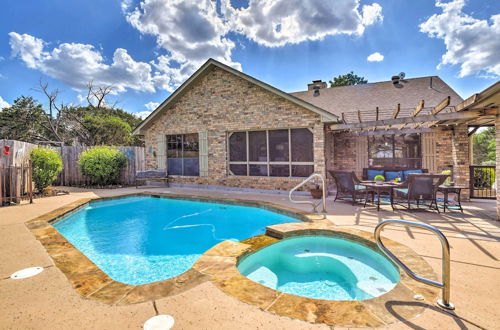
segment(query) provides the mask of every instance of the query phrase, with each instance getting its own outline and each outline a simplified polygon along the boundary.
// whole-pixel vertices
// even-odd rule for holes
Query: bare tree
[[[116,106],[116,102],[110,106],[106,101],[106,99],[109,95],[113,93],[114,89],[113,85],[101,86],[94,86],[93,81],[89,81],[87,85],[87,101],[89,105],[95,108],[99,109],[104,107],[113,108]]]
[[[65,107],[64,103],[57,104],[57,99],[60,93],[60,90],[56,89],[52,91],[49,90],[47,82],[43,82],[40,78],[39,83],[40,89],[34,89],[34,90],[43,94],[47,97],[49,109],[48,113],[44,111],[45,118],[45,122],[40,123],[47,131],[51,132],[53,136],[57,142],[65,142],[61,134],[62,123],[61,118],[62,118],[61,114]]]

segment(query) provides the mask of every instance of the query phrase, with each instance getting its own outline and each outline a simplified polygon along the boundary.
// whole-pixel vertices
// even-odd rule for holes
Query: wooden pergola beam
[[[466,111],[456,112],[452,112],[437,114],[422,115],[414,117],[405,117],[393,119],[387,119],[375,121],[368,121],[359,123],[339,124],[334,124],[330,125],[331,130],[338,130],[361,129],[376,126],[380,126],[395,125],[407,123],[420,123],[436,121],[467,119],[483,116],[494,116],[498,112],[498,108],[494,108],[486,109],[482,108],[480,109],[473,109]]]
[[[393,115],[393,119],[396,119],[400,112],[401,108],[400,103],[398,103],[396,109],[394,111]]]
[[[398,135],[407,134],[418,133],[433,132],[433,129],[429,128],[421,128],[415,129],[411,128],[405,129],[401,129],[397,128],[399,129],[395,129],[376,131],[366,131],[352,132],[348,133],[348,135],[359,136],[366,136],[387,135]]]
[[[435,115],[437,114],[447,107],[450,103],[451,97],[449,96],[443,100],[432,110],[431,110],[430,114]]]
[[[414,110],[411,115],[414,117],[418,115],[424,108],[425,101],[423,100],[421,100]]]

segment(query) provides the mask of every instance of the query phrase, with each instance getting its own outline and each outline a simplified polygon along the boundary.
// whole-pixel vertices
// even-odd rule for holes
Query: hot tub
[[[384,256],[376,251],[360,243],[342,238],[323,236],[301,236],[285,239],[255,252],[241,259],[237,266],[240,273],[253,281],[273,289],[300,296],[318,299],[342,301],[351,300],[364,300],[377,297],[392,290],[400,280],[400,276],[398,268]]]

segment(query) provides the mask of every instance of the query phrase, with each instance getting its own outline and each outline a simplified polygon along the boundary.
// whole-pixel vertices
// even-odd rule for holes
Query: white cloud
[[[447,64],[456,65],[460,65],[459,77],[463,77],[472,74],[481,74],[500,76],[500,14],[491,16],[490,21],[477,19],[463,12],[462,10],[465,4],[464,0],[456,0],[446,3],[440,1],[436,2],[436,6],[442,9],[442,13],[433,15],[426,21],[420,25],[420,31],[428,34],[429,37],[437,38],[443,40],[446,47],[446,53],[442,55],[441,61],[437,68]]]
[[[384,56],[378,52],[374,52],[367,57],[367,61],[372,62],[379,62],[384,60]]]
[[[371,5],[364,5],[362,8],[362,24],[366,26],[375,24],[375,23],[383,21],[382,8],[378,3],[374,3]]]
[[[149,102],[145,104],[145,106],[148,110],[153,111],[160,105],[160,103],[154,102]]]
[[[107,64],[102,54],[91,45],[76,43],[63,43],[51,50],[46,50],[46,43],[42,40],[27,34],[21,35],[15,32],[9,33],[12,55],[20,58],[29,68],[36,69],[53,78],[57,79],[78,90],[84,89],[88,81],[93,81],[94,85],[112,85],[115,92],[123,92],[128,89],[154,92],[155,88],[153,78],[151,74],[152,69],[150,64],[133,60],[125,49],[119,48],[115,50],[111,64]]]
[[[20,34],[13,32],[9,33],[10,39],[9,43],[11,47],[12,52],[12,56],[19,56],[25,63],[29,68],[37,68],[37,63],[39,62],[43,52],[44,44],[43,40],[39,39],[27,34],[20,35]]]
[[[3,99],[0,95],[0,110],[2,109],[10,106],[10,104],[4,100]]]
[[[140,111],[142,112],[138,112],[132,113],[136,116],[142,119],[144,119],[152,113],[152,111]]]
[[[359,0],[339,0],[335,1],[313,0],[308,1],[298,0],[250,0],[248,7],[239,9],[232,8],[230,0],[223,0],[222,11],[233,30],[264,46],[273,47],[299,43],[308,40],[318,40],[330,35],[347,34],[362,35],[366,26],[383,20],[382,8],[377,2],[370,5],[364,5],[360,13],[359,6]]]
[[[174,0],[170,1],[158,0],[145,0],[140,3],[140,6],[127,14],[127,21],[142,34],[153,35],[156,39],[158,46],[167,51],[169,55],[161,55],[153,65],[159,72],[155,75],[154,80],[160,87],[171,91],[194,72],[197,68],[209,58],[213,58],[241,70],[241,64],[232,61],[231,56],[235,45],[226,35],[229,31],[228,26],[217,11],[216,2],[209,0]]]

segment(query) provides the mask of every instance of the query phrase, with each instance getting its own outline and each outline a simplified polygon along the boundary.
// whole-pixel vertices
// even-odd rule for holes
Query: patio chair
[[[338,199],[347,200],[351,199],[354,206],[357,201],[357,197],[362,196],[359,200],[360,201],[364,200],[366,193],[366,187],[360,184],[360,180],[355,175],[354,171],[338,170],[329,170],[329,172],[335,180],[336,188],[336,193],[334,201]]]
[[[169,184],[169,179],[167,171],[155,170],[150,170],[146,171],[137,171],[135,176],[135,180],[136,190],[138,187],[140,182],[144,183],[143,184],[147,181],[160,181],[165,182],[165,183],[168,188]]]
[[[436,195],[439,187],[445,181],[448,176],[447,174],[409,174],[407,180],[400,186],[393,189],[395,204],[405,207],[409,210],[411,209],[412,201],[416,201],[417,208],[419,208],[421,201],[430,201],[429,208],[430,209],[434,208],[440,213],[437,203]]]

